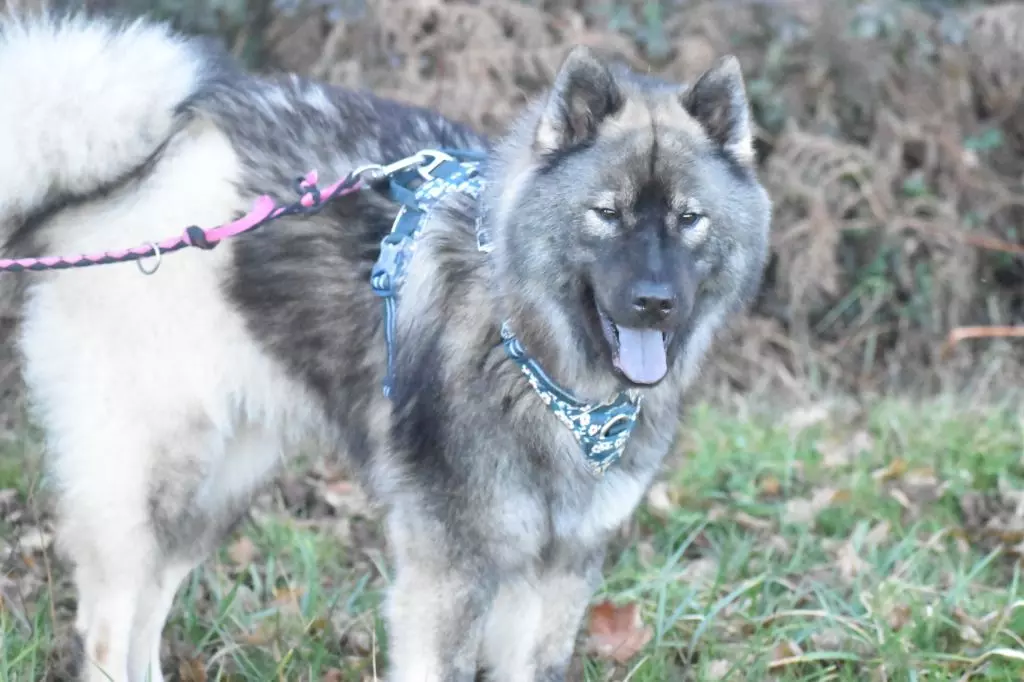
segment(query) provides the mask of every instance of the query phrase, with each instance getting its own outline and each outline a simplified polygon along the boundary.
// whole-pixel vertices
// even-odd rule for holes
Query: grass
[[[949,405],[916,406],[884,401],[863,412],[810,408],[774,417],[731,416],[706,406],[691,414],[678,458],[616,541],[596,603],[607,601],[616,608],[636,604],[642,621],[591,639],[581,635],[579,667],[588,681],[741,680],[1020,680],[1024,675],[1024,588],[1021,581],[1024,505],[1016,505],[1024,490],[1024,424],[1013,411],[960,411]],[[180,592],[166,632],[165,666],[183,680],[372,680],[386,668],[386,634],[377,611],[388,576],[380,529],[355,490],[322,466],[292,473],[258,505],[254,518],[191,578]],[[5,561],[4,600],[0,613],[0,682],[55,679],[53,650],[66,626],[69,600],[62,570],[42,553],[14,553]],[[1,531],[16,535],[36,497],[19,448],[9,444],[0,451],[0,488],[14,488],[22,517],[0,522]],[[621,663],[595,647],[623,642]]]

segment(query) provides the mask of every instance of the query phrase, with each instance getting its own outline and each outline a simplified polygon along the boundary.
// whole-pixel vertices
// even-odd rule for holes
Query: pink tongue
[[[653,384],[662,379],[667,372],[667,361],[665,348],[661,332],[656,330],[646,330],[617,327],[618,335],[618,350],[617,367],[632,381],[639,384]]]

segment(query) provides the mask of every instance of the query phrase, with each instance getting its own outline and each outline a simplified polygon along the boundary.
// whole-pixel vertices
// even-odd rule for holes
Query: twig
[[[949,334],[940,354],[940,358],[947,359],[952,351],[954,346],[962,340],[980,338],[1024,338],[1024,326],[975,326],[973,327],[959,327],[952,330]]]
[[[987,237],[976,235],[964,235],[962,239],[966,243],[983,249],[1015,254],[1024,256],[1024,246],[1011,243],[997,238]]]

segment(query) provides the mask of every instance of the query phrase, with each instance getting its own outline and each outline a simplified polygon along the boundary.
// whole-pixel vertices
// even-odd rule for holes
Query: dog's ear
[[[588,47],[578,46],[569,53],[557,74],[535,132],[534,151],[541,155],[565,150],[593,139],[602,120],[618,111],[623,105],[623,95],[608,66]]]
[[[720,59],[700,77],[694,85],[682,94],[682,104],[686,111],[698,121],[712,141],[738,162],[747,165],[754,165],[753,135],[749,105],[740,64],[736,57],[730,55]]]

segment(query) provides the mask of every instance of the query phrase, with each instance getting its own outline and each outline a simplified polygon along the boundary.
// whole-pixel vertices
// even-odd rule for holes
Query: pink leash
[[[252,230],[286,215],[315,212],[330,200],[356,192],[367,186],[362,179],[363,172],[380,168],[374,166],[357,169],[324,190],[316,188],[317,174],[315,170],[297,180],[296,187],[301,196],[299,200],[291,204],[279,206],[267,195],[259,196],[248,213],[235,221],[207,229],[191,226],[180,235],[126,249],[68,256],[51,256],[36,258],[0,259],[0,272],[11,272],[55,270],[132,261],[137,261],[140,270],[145,274],[153,274],[158,269],[162,255],[189,247],[211,250],[221,241]],[[157,256],[156,264],[143,268],[142,259]]]

